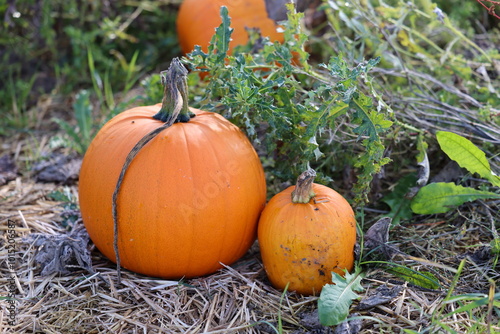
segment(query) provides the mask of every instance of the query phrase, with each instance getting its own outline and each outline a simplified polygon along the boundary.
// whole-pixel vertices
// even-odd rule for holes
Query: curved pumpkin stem
[[[312,185],[314,180],[316,176],[316,172],[312,169],[308,169],[300,175],[297,179],[296,186],[292,193],[292,203],[308,203],[316,195],[312,189]]]
[[[168,70],[161,72],[161,81],[164,86],[164,92],[161,109],[153,118],[166,123],[171,122],[173,118],[175,122],[188,122],[190,118],[194,117],[194,113],[190,112],[188,104],[188,93],[187,76],[188,72],[178,58],[174,58],[171,63]]]
[[[153,118],[160,120],[165,123],[143,136],[140,141],[136,143],[127,156],[120,172],[112,197],[112,213],[114,228],[114,234],[113,245],[116,259],[117,269],[117,284],[121,283],[121,263],[118,244],[118,197],[124,178],[129,167],[133,160],[142,148],[161,132],[176,122],[187,122],[194,114],[189,111],[187,95],[187,81],[186,79],[187,71],[177,58],[174,58],[168,70],[162,73],[162,82],[165,86],[165,92],[161,109]]]

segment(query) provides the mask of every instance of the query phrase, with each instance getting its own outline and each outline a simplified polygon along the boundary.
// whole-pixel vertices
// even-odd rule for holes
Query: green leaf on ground
[[[349,309],[353,301],[354,300],[360,298],[354,291],[358,292],[364,290],[360,283],[363,276],[359,271],[352,274],[345,272],[345,278],[334,272],[332,272],[332,282],[335,284],[328,284],[323,287],[318,302],[318,311],[321,324],[325,326],[334,326],[346,319],[349,313]]]
[[[398,277],[399,277],[412,284],[423,288],[430,289],[439,289],[440,287],[439,280],[432,274],[426,271],[418,271],[405,267],[399,266],[397,267],[393,267],[387,270],[388,272],[393,274]]]
[[[491,169],[489,162],[486,157],[485,153],[477,147],[469,140],[461,136],[451,132],[441,131],[437,131],[436,136],[442,150],[447,154],[449,158],[457,162],[461,167],[466,169],[471,173],[476,173],[496,186],[500,186],[500,177],[494,174]]]
[[[416,196],[413,199],[411,203],[411,208],[415,214],[427,214],[444,213],[466,202],[473,201],[479,199],[499,199],[500,195],[492,192],[478,190],[471,188],[465,187],[451,183],[432,183],[420,189]]]

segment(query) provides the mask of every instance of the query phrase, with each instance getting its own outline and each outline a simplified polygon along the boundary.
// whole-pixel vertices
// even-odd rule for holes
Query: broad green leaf
[[[436,136],[442,150],[447,154],[449,158],[457,162],[461,167],[467,169],[470,173],[475,173],[488,180],[493,184],[500,187],[500,179],[497,175],[493,174],[489,163],[484,152],[477,147],[469,140],[461,136],[451,132],[441,131],[437,131]]]
[[[360,298],[355,292],[364,290],[360,283],[362,277],[361,273],[357,272],[351,274],[346,271],[345,278],[334,272],[332,272],[332,280],[334,284],[328,284],[323,287],[318,302],[318,311],[321,324],[325,326],[334,326],[346,319],[349,313],[349,309],[353,301],[354,300]]]
[[[420,189],[416,196],[412,199],[411,208],[415,214],[426,214],[443,213],[447,212],[453,208],[469,201],[473,201],[479,199],[487,199],[500,198],[500,195],[492,192],[476,190],[476,189],[465,187],[451,183],[432,183]]]

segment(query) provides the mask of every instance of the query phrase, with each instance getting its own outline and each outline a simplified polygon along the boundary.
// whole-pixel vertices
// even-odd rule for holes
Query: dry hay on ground
[[[63,188],[54,184],[39,184],[18,178],[0,188],[1,203],[0,224],[2,235],[1,269],[3,284],[13,272],[15,279],[16,289],[15,293],[17,310],[16,325],[9,329],[6,309],[7,303],[2,303],[1,332],[30,333],[274,333],[280,318],[285,333],[334,333],[335,330],[318,325],[316,309],[317,298],[277,291],[268,284],[259,256],[257,244],[237,263],[210,276],[178,282],[151,278],[124,271],[122,286],[115,286],[116,267],[95,249],[92,250],[93,269],[99,274],[92,275],[79,269],[70,274],[42,277],[34,261],[37,250],[27,237],[38,233],[46,235],[60,235],[68,232],[60,224],[65,211],[61,203],[48,199],[47,194]],[[492,222],[486,213],[490,208],[478,206],[475,212],[454,214],[446,220],[427,221],[399,227],[391,233],[402,251],[430,262],[420,263],[406,259],[399,261],[415,269],[430,272],[438,278],[443,288],[438,290],[423,289],[404,282],[380,269],[370,268],[366,278],[362,281],[365,291],[360,294],[363,300],[355,302],[351,313],[368,317],[362,321],[359,333],[402,333],[404,329],[421,330],[430,326],[432,320],[445,323],[460,334],[474,327],[477,333],[485,332],[488,320],[494,330],[500,331],[498,314],[487,306],[446,316],[450,312],[459,307],[459,303],[442,304],[449,287],[454,283],[455,271],[462,258],[466,258],[465,268],[456,282],[455,294],[479,293],[488,294],[489,279],[498,281],[499,275],[492,267],[493,258],[484,249],[490,236]],[[20,252],[12,272],[6,266],[6,230],[8,221],[13,222],[19,237],[15,240]],[[382,289],[394,296],[382,304],[361,309],[359,304]],[[66,192],[76,194],[76,186],[66,187]],[[0,296],[6,296],[7,291],[3,288]]]
[[[334,333],[336,329],[319,326],[317,311],[317,297],[306,297],[292,293],[283,294],[270,286],[262,267],[257,244],[238,262],[210,276],[177,282],[147,277],[123,270],[122,285],[116,286],[116,267],[89,243],[94,274],[75,267],[70,274],[42,276],[40,266],[34,262],[41,246],[35,246],[38,237],[67,235],[78,221],[78,210],[64,202],[54,200],[50,194],[59,193],[74,201],[77,197],[77,186],[35,182],[35,176],[24,170],[21,175],[0,186],[0,280],[2,287],[0,294],[0,333],[274,333],[281,320],[284,333]],[[486,333],[489,324],[493,332],[500,332],[500,315],[491,305],[482,305],[465,312],[450,313],[471,301],[442,303],[452,285],[454,295],[477,294],[488,296],[492,282],[500,282],[500,276],[497,270],[498,254],[492,254],[489,244],[498,225],[499,201],[486,205],[479,202],[463,206],[449,214],[414,219],[403,223],[391,231],[390,242],[414,258],[396,257],[392,261],[419,271],[431,273],[441,283],[441,288],[434,290],[426,289],[410,284],[380,268],[367,266],[362,284],[365,290],[359,294],[362,300],[354,301],[350,314],[365,317],[361,323],[352,322],[350,332],[344,327],[337,326],[337,333],[402,333],[404,329],[432,333],[447,333],[435,324],[444,324],[458,333]],[[13,224],[16,233],[15,244],[19,252],[11,270],[9,266],[7,250],[9,223]],[[30,146],[25,143],[4,146],[18,163],[33,164],[20,146]],[[12,291],[15,295],[16,317],[14,326],[8,326],[8,303],[5,297]],[[376,219],[370,213],[365,218],[365,227]],[[8,277],[14,277],[15,289],[10,290]],[[458,276],[456,271],[464,258],[466,264]]]

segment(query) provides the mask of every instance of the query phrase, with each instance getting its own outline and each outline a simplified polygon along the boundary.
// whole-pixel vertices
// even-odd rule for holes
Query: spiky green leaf
[[[332,272],[332,280],[333,284],[328,284],[323,287],[318,302],[318,311],[321,324],[325,326],[335,326],[348,317],[350,307],[352,304],[353,300],[358,299],[360,297],[355,293],[364,290],[360,283],[362,278],[362,274],[358,272],[351,274],[346,271],[345,278],[334,272]]]

